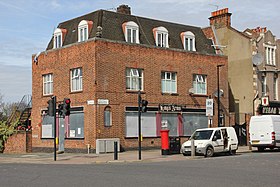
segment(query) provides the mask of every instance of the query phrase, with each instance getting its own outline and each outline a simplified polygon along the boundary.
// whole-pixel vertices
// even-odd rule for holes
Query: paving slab
[[[139,160],[139,151],[130,151],[122,152],[118,153],[118,159],[114,161],[114,153],[95,154],[91,153],[90,154],[74,153],[69,153],[57,154],[56,161],[54,161],[54,153],[40,153],[18,154],[0,154],[0,163],[23,163],[46,164],[100,164],[119,163],[142,162],[153,162],[174,161],[190,159],[198,159],[205,158],[202,156],[197,156],[193,157],[189,156],[184,156],[181,154],[161,155],[161,150],[141,150],[141,160]],[[237,151],[237,154],[248,153],[257,149],[253,148],[252,151],[249,146],[240,146]]]

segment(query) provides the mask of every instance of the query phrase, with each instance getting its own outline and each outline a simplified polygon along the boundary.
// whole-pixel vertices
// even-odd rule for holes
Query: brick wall
[[[33,147],[53,147],[53,140],[41,140],[41,110],[47,107],[47,101],[51,97],[44,97],[42,93],[42,74],[54,73],[54,93],[57,97],[57,100],[61,100],[65,97],[71,98],[71,106],[84,106],[84,120],[85,136],[83,140],[66,140],[65,144],[65,148],[86,149],[86,144],[91,144],[92,148],[95,148],[95,140],[98,138],[112,138],[119,137],[123,147],[138,147],[138,140],[134,138],[125,138],[125,106],[137,106],[137,92],[126,92],[125,67],[140,68],[144,70],[144,90],[141,98],[149,101],[149,106],[157,107],[159,103],[172,103],[180,105],[185,105],[190,108],[205,108],[205,99],[215,91],[217,83],[216,72],[216,68],[217,64],[226,64],[220,74],[220,88],[224,90],[226,96],[220,99],[224,108],[228,110],[227,66],[227,58],[222,56],[202,54],[194,52],[186,52],[181,50],[161,49],[160,48],[114,42],[99,39],[69,46],[58,50],[51,50],[40,55],[38,64],[33,64],[32,68],[33,104],[32,114],[33,132]],[[177,72],[177,95],[161,94],[161,71],[168,71]],[[207,96],[201,96],[189,95],[188,91],[192,86],[193,74],[203,74],[207,75]],[[83,72],[83,91],[78,93],[70,93],[70,69],[82,66]],[[87,100],[94,100],[96,104],[98,99],[108,99],[112,114],[112,127],[104,127],[104,121],[103,111],[107,105],[87,105]],[[143,147],[160,147],[160,138],[144,138]],[[217,120],[214,115],[214,124]]]
[[[27,153],[32,152],[32,147],[31,142],[32,144],[31,137],[32,136],[31,132],[22,131],[18,131],[18,132],[9,137],[5,145],[4,153]]]

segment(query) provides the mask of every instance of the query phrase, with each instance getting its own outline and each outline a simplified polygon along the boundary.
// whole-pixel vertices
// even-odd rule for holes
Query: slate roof
[[[67,33],[63,45],[64,46],[78,42],[78,24],[83,20],[93,21],[93,28],[89,34],[89,38],[95,38],[97,30],[97,26],[102,26],[102,38],[117,41],[121,41],[125,42],[125,39],[122,28],[122,24],[126,22],[131,21],[135,22],[139,27],[139,36],[140,44],[155,46],[155,42],[152,30],[157,27],[161,26],[165,27],[168,31],[169,37],[169,48],[178,49],[183,49],[183,45],[180,36],[182,32],[190,31],[195,34],[196,48],[196,52],[211,54],[215,54],[215,50],[212,46],[212,41],[206,38],[201,28],[197,27],[191,26],[168,22],[146,18],[109,11],[103,10],[99,10],[67,21],[59,23],[58,28],[67,29]],[[48,45],[47,50],[53,49],[53,36]]]

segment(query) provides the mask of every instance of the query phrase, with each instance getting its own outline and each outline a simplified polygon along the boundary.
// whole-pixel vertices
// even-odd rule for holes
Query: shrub
[[[4,146],[4,145],[7,140],[12,134],[16,132],[15,128],[17,124],[17,121],[9,125],[8,126],[7,121],[0,121],[0,152],[3,153],[5,147]]]

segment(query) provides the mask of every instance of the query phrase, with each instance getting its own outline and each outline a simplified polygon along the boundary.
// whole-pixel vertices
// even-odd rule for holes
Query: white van
[[[235,154],[237,149],[238,149],[238,141],[236,133],[233,127],[218,127],[216,128],[211,128],[197,129],[192,135],[189,140],[183,143],[181,147],[181,152],[184,156],[192,154],[191,153],[191,139],[194,139],[195,151],[196,154],[201,154],[205,156],[206,157],[210,157],[214,155],[214,153],[228,152],[230,154]]]
[[[250,120],[249,129],[250,139],[250,143],[252,147],[257,147],[258,151],[264,151],[265,148],[269,148],[272,149],[276,148],[280,148],[280,115],[264,115],[260,116],[252,116]]]

